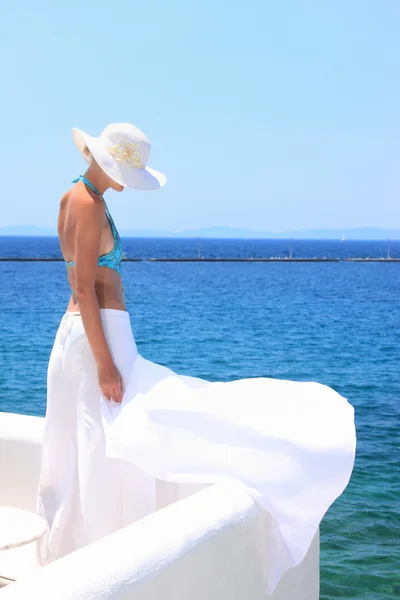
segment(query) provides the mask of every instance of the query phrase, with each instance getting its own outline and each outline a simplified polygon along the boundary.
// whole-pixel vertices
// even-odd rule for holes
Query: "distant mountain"
[[[361,240],[382,239],[400,239],[400,229],[386,229],[374,227],[366,227],[350,229],[314,229],[290,230],[281,232],[263,231],[256,231],[251,229],[224,227],[208,227],[195,230],[187,230],[183,231],[178,234],[173,234],[174,237],[192,237],[199,236],[217,238],[249,238],[286,239],[291,237],[298,239],[341,239],[342,235],[347,239]]]
[[[255,239],[259,238],[270,239],[285,239],[289,238],[302,239],[341,239],[343,234],[345,240],[365,240],[400,239],[400,229],[386,229],[374,227],[365,227],[349,229],[314,229],[290,230],[282,232],[258,231],[244,228],[222,227],[215,226],[177,232],[172,232],[167,230],[145,229],[120,229],[121,237],[133,237],[192,238],[198,236],[206,238],[245,239]],[[10,226],[0,228],[0,236],[57,236],[57,231],[54,229],[31,225],[24,225],[20,226]]]
[[[182,234],[173,232],[167,230],[147,229],[119,229],[119,232],[122,237],[143,237],[165,238],[165,237],[169,238],[182,237]]]

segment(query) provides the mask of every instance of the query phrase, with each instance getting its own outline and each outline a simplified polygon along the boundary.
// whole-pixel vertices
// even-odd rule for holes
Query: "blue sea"
[[[357,262],[176,262],[152,262],[144,261],[122,263],[122,273],[128,309],[139,352],[147,359],[163,364],[180,373],[221,381],[260,376],[325,383],[346,397],[355,408],[357,439],[356,463],[349,485],[327,512],[321,523],[321,599],[390,600],[400,595],[400,263]],[[0,262],[0,410],[44,416],[46,397],[46,369],[56,330],[70,298],[65,265],[61,262]],[[140,239],[122,238],[126,257],[198,257],[254,257],[289,256],[289,240]],[[387,257],[387,241],[292,240],[292,257]],[[57,238],[0,237],[0,257],[61,257]],[[391,257],[400,257],[400,241],[390,241]]]

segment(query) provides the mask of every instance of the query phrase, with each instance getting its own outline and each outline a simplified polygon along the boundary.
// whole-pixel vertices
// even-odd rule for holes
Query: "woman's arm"
[[[108,400],[112,399],[118,402],[122,401],[122,378],[115,365],[104,334],[99,305],[95,290],[95,282],[98,264],[101,236],[104,224],[105,208],[101,199],[96,199],[86,193],[82,193],[78,203],[77,216],[77,223],[75,239],[75,291],[84,328],[98,367],[99,383],[103,394]]]

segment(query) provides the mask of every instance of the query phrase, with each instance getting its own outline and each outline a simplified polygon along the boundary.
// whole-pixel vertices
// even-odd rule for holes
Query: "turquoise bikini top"
[[[114,247],[109,253],[102,255],[98,258],[98,266],[102,266],[110,268],[121,274],[122,246],[121,240],[104,198],[91,182],[86,178],[81,175],[72,181],[75,183],[82,181],[98,195],[101,197],[104,202],[107,216],[112,230],[114,241]],[[66,265],[69,267],[75,266],[75,261],[65,261]]]

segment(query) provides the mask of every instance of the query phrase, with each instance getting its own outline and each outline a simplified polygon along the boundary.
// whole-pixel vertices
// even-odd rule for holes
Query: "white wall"
[[[41,447],[44,425],[44,418],[17,414],[0,412],[0,504],[13,506],[36,511],[36,494],[40,469]],[[201,484],[178,483],[156,480],[156,504],[157,510],[209,486]]]
[[[0,504],[13,506],[32,510],[36,510],[36,494],[40,465],[41,443],[43,431],[43,419],[39,417],[34,417],[9,413],[0,413]]]
[[[0,590],[0,600],[16,599],[101,600],[316,600],[319,596],[319,536],[317,535],[304,561],[285,575],[272,596],[267,593],[266,565],[265,554],[269,517],[240,486],[230,483],[209,486],[195,493],[202,486],[182,485],[160,482],[158,504],[160,510],[107,537],[45,567]],[[40,443],[43,425],[43,419],[0,413],[0,503],[30,508],[35,504],[38,469],[40,465]],[[193,495],[173,502],[188,493]]]

